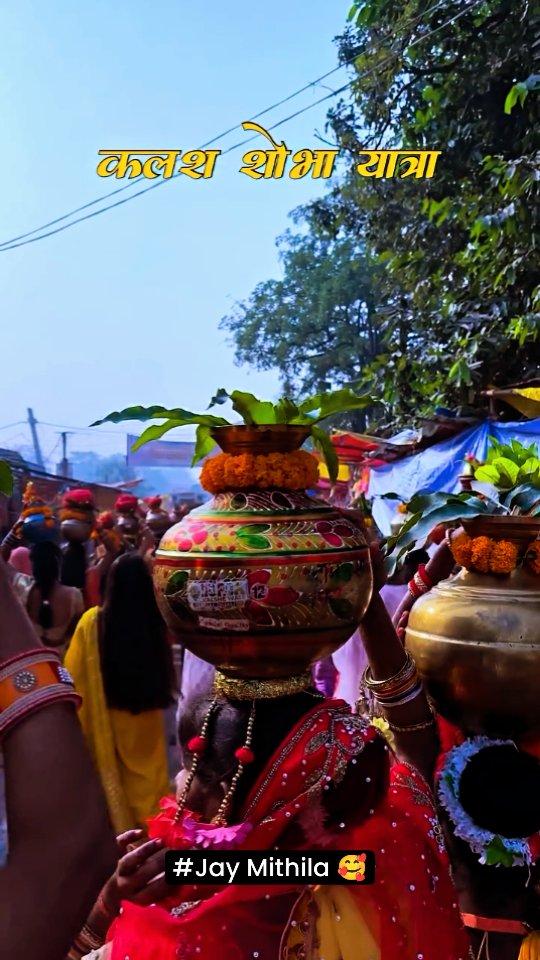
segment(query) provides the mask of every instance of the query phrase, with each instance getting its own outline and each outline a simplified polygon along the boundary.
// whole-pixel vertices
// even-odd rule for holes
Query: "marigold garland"
[[[538,539],[531,543],[528,547],[525,559],[530,571],[540,576],[540,539]]]
[[[496,574],[509,574],[517,566],[518,556],[518,550],[516,545],[508,541],[503,540],[494,543],[490,557],[490,571]]]
[[[451,545],[453,556],[458,564],[471,571],[501,575],[508,575],[517,567],[519,555],[517,546],[512,542],[505,540],[496,541],[485,536],[471,538],[464,532],[452,538]],[[539,567],[538,571],[540,574],[540,549],[539,552]]]
[[[211,493],[217,493],[228,490],[253,488],[259,489],[282,488],[292,490],[304,490],[316,486],[318,479],[318,463],[313,455],[303,449],[286,453],[272,453],[264,455],[243,454],[235,455],[222,453],[205,461],[201,473],[200,482],[204,489]]]

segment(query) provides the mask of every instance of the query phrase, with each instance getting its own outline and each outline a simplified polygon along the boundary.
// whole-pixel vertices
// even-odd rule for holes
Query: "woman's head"
[[[51,541],[44,541],[34,545],[31,549],[30,556],[33,577],[40,596],[40,603],[37,620],[41,627],[45,630],[50,629],[53,623],[52,609],[50,600],[53,589],[59,579],[61,556],[59,547]]]
[[[199,756],[196,775],[190,788],[187,803],[188,808],[209,820],[216,814],[238,767],[235,751],[244,745],[252,702],[220,699],[211,717],[207,732],[208,744],[203,754]],[[304,715],[325,699],[313,691],[268,700],[256,701],[252,743],[254,761],[245,767],[234,794],[230,815],[231,822],[239,815],[251,789],[273,755]],[[362,819],[372,807],[376,806],[386,783],[387,756],[382,738],[378,738],[366,748],[362,762],[349,768],[354,783],[346,776],[342,783],[328,791],[325,797],[325,806],[329,819],[339,822],[343,819],[344,809],[350,810],[351,794],[355,797],[354,805],[355,817]],[[212,691],[208,690],[195,695],[187,701],[181,713],[179,735],[184,769],[177,780],[179,796],[182,792],[187,774],[191,768],[193,757],[187,746],[192,737],[198,736],[214,698]],[[366,782],[367,765],[370,776]],[[357,782],[356,773],[361,779],[361,784]]]
[[[486,747],[470,759],[461,776],[459,798],[464,808],[477,826],[508,838],[526,838],[540,830],[540,762],[530,754],[523,752],[510,744]]]
[[[197,763],[197,774],[189,793],[189,808],[207,818],[214,816],[239,765],[234,752],[244,745],[252,701],[233,701],[222,698],[212,714],[208,730],[208,746]],[[252,747],[255,758],[254,762],[245,768],[234,797],[233,810],[239,808],[263,767],[296,723],[317,701],[311,692],[256,702]],[[193,758],[187,746],[190,740],[199,734],[214,697],[211,688],[195,694],[186,702],[180,716],[179,737],[184,770],[189,771]],[[181,792],[185,774],[181,774],[178,783]]]
[[[108,706],[136,713],[148,710],[164,708],[171,703],[174,686],[174,671],[171,651],[166,632],[155,598],[151,576],[144,560],[138,554],[127,554],[118,558],[110,568],[101,618],[101,647],[102,669]]]

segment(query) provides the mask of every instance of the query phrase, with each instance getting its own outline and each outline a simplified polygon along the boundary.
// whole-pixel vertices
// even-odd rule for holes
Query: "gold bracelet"
[[[430,728],[436,724],[436,720],[433,716],[431,719],[426,721],[408,725],[398,725],[388,721],[388,726],[393,732],[402,733],[407,733],[419,731]]]

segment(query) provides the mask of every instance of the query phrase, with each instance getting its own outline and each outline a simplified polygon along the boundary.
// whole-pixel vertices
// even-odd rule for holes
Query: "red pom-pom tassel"
[[[254,761],[255,757],[253,751],[249,747],[243,746],[235,750],[235,756],[239,763],[246,765],[250,764]]]
[[[205,737],[198,735],[200,736],[195,736],[189,740],[187,745],[188,749],[191,753],[198,754],[203,754],[207,746],[207,741]]]

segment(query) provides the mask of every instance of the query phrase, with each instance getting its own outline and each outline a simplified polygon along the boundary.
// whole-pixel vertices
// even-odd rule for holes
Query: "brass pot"
[[[525,733],[540,733],[540,695],[538,689],[540,670],[540,578],[519,567],[509,576],[499,577],[462,571],[453,579],[444,581],[417,601],[412,609],[407,629],[407,646],[414,658],[438,712],[468,734],[484,733],[490,736],[518,736]],[[510,527],[502,524],[498,536],[513,539],[509,534]],[[493,526],[485,532],[493,537]]]
[[[67,542],[73,542],[84,543],[89,539],[92,531],[93,521],[91,516],[88,521],[72,517],[62,520],[60,527],[62,536]]]

